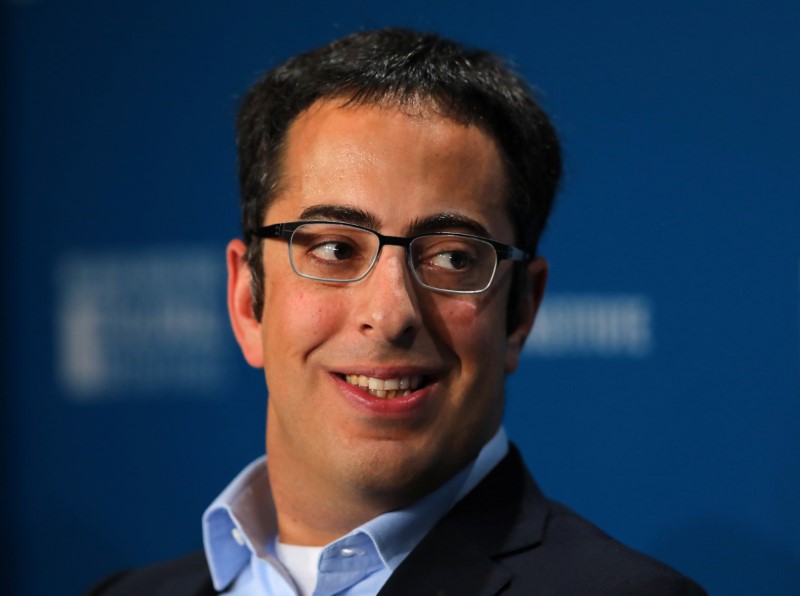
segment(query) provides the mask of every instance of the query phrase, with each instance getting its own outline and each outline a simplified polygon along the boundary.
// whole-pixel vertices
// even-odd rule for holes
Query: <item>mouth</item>
[[[420,376],[405,376],[383,379],[356,374],[343,375],[344,380],[348,383],[366,390],[372,395],[379,398],[388,400],[409,395],[423,385],[424,378]]]

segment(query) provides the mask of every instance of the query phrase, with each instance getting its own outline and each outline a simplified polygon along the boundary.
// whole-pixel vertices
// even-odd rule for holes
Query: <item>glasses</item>
[[[408,267],[419,284],[432,290],[460,294],[473,294],[485,291],[492,283],[499,260],[525,261],[530,259],[529,253],[510,245],[471,235],[456,233],[431,233],[408,237],[387,236],[358,225],[326,221],[301,221],[269,225],[255,230],[254,235],[260,238],[276,238],[288,240],[289,257],[294,272],[302,277],[323,282],[355,282],[364,278],[371,270],[379,257],[382,247],[388,245],[405,247]]]

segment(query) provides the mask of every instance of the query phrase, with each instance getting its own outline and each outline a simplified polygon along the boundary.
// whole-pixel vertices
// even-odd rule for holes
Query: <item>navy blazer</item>
[[[379,594],[383,596],[474,596],[511,595],[619,596],[704,595],[704,590],[690,579],[661,563],[618,542],[561,504],[545,498],[526,469],[517,449],[512,445],[509,453],[482,482],[441,519],[389,578]],[[187,557],[139,570],[123,572],[109,578],[89,591],[88,596],[209,596],[215,594],[203,552],[199,552]]]

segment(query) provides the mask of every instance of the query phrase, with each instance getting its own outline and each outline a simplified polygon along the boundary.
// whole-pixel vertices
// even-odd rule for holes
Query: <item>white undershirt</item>
[[[318,574],[318,565],[321,554],[325,547],[320,547],[289,545],[275,540],[275,552],[277,557],[286,568],[297,585],[300,596],[311,596],[316,586]]]

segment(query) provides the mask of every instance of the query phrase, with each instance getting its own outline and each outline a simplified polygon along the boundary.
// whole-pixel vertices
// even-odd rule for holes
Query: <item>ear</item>
[[[532,328],[539,308],[544,295],[548,272],[548,262],[542,258],[537,258],[528,264],[525,270],[525,286],[518,305],[519,313],[516,326],[509,332],[506,353],[505,373],[510,373],[517,369],[519,358],[527,338]]]
[[[227,270],[228,274],[227,299],[230,319],[234,334],[239,344],[246,361],[253,367],[262,368],[264,364],[261,331],[261,324],[255,317],[253,310],[251,290],[251,272],[245,258],[246,246],[240,239],[234,239],[228,245],[226,251]]]

